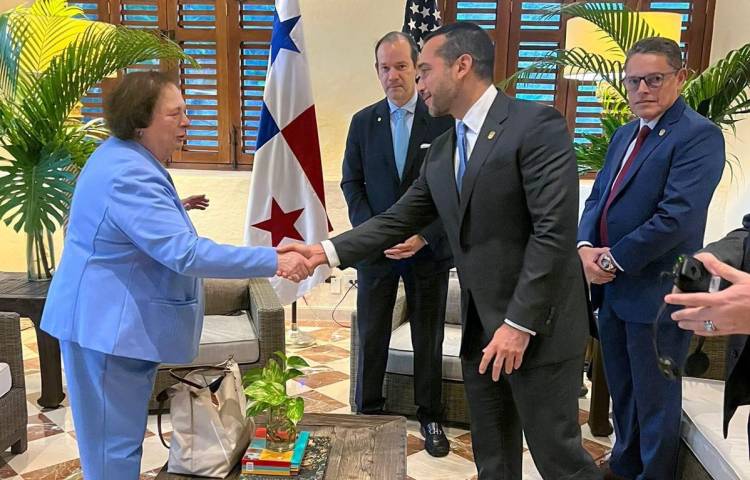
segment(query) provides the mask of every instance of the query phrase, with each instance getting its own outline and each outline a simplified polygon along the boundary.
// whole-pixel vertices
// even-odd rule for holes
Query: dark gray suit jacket
[[[582,355],[588,332],[589,314],[582,271],[576,250],[578,187],[575,159],[565,121],[556,110],[539,104],[512,99],[500,92],[488,113],[468,163],[460,199],[455,184],[454,166],[455,130],[451,130],[434,140],[428,152],[419,178],[393,207],[356,228],[332,239],[343,267],[351,266],[374,250],[381,250],[418,231],[437,218],[443,221],[461,283],[464,331],[468,321],[480,321],[484,337],[481,343],[486,344],[505,318],[536,332],[524,357],[522,369],[558,362]],[[467,319],[470,300],[474,303],[479,319]],[[461,352],[467,353],[465,336]]]
[[[724,402],[724,437],[727,435],[729,422],[739,406],[750,404],[750,348],[745,335],[735,335],[730,337],[727,346],[726,380]],[[720,240],[706,246],[704,250],[713,254],[720,260],[746,272],[750,272],[750,215],[746,215],[743,220],[743,228],[731,232]],[[748,433],[750,438],[750,420],[748,426]]]

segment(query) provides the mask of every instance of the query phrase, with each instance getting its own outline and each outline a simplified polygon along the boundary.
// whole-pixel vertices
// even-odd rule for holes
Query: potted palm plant
[[[632,119],[628,109],[626,92],[622,82],[624,71],[623,63],[580,48],[568,49],[559,49],[540,59],[501,82],[500,87],[505,88],[520,80],[532,80],[543,74],[555,73],[560,67],[567,67],[575,74],[587,74],[601,80],[597,95],[603,107],[602,116],[603,134],[584,135],[588,142],[575,145],[580,173],[599,170],[603,164],[607,146],[614,131]],[[722,128],[730,128],[750,111],[750,44],[746,44],[715,63],[702,72],[691,74],[684,87],[682,94],[687,104]],[[564,15],[586,19],[611,38],[623,55],[639,40],[658,34],[637,12],[632,12],[619,3],[597,2],[568,3],[551,11],[548,15]],[[730,169],[733,163],[727,162]]]
[[[99,141],[106,133],[100,120],[85,122],[77,112],[80,99],[95,85],[120,70],[137,63],[155,59],[191,61],[176,44],[157,34],[85,19],[80,8],[68,5],[65,0],[37,0],[32,6],[19,8],[0,14],[0,219],[17,231],[27,235],[27,261],[29,278],[33,280],[50,279],[55,267],[51,234],[65,222],[77,174]]]

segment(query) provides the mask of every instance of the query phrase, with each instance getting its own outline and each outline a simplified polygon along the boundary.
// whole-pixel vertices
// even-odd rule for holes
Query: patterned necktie
[[[459,195],[461,191],[462,180],[467,168],[466,137],[466,125],[461,121],[459,121],[456,126],[457,141],[457,145],[459,157],[458,171],[456,177],[456,182]]]
[[[607,223],[607,218],[608,210],[631,166],[648,134],[651,132],[651,128],[644,124],[638,133],[633,150],[627,158],[620,171],[617,175],[610,189],[608,197],[600,217],[599,228],[601,246],[610,246],[609,241]]]
[[[403,175],[407,154],[409,139],[409,132],[406,120],[406,116],[407,110],[400,108],[394,111],[395,119],[395,125],[393,139],[394,156],[399,179],[403,179]]]

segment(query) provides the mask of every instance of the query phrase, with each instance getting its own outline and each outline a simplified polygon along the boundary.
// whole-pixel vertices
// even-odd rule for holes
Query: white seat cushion
[[[410,323],[406,322],[392,332],[387,363],[386,372],[413,376],[414,367],[413,362],[413,348],[411,340],[411,332]],[[459,355],[461,340],[461,325],[444,324],[442,375],[444,379],[463,381]]]
[[[243,311],[236,315],[205,315],[204,320],[198,354],[192,365],[211,364],[217,364],[226,360],[231,354],[237,363],[253,363],[259,360],[259,344],[258,337],[254,324],[248,312]],[[170,366],[163,365],[162,369]]]
[[[10,368],[7,363],[0,363],[0,398],[4,395],[9,392],[12,386],[12,381]]]
[[[729,427],[728,437],[724,440],[722,431],[724,383],[720,381],[692,378],[683,378],[683,397],[682,438],[709,474],[715,479],[730,480],[750,479],[750,460],[748,456],[748,441],[747,422],[750,406],[739,407]]]

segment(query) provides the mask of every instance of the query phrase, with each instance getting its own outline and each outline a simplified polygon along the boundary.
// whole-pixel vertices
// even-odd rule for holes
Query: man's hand
[[[672,319],[678,322],[680,328],[691,330],[698,335],[709,336],[737,334],[750,334],[750,274],[738,270],[718,260],[712,254],[704,252],[696,256],[712,274],[717,275],[733,284],[724,290],[712,293],[674,293],[666,295],[665,300],[668,304],[681,305],[687,307],[672,314]],[[717,330],[709,332],[704,329],[704,320],[711,320]]]
[[[405,241],[390,248],[384,251],[384,253],[387,258],[396,260],[401,259],[409,258],[416,254],[426,243],[419,233],[409,238]]]
[[[530,334],[504,324],[496,330],[491,341],[483,350],[484,353],[479,366],[479,373],[484,375],[490,363],[492,363],[492,377],[493,381],[498,381],[504,365],[506,374],[510,374],[514,370],[520,368],[524,353],[530,341]]]
[[[314,270],[315,269],[310,267],[308,259],[298,253],[290,251],[291,252],[278,253],[277,258],[277,270],[276,275],[285,278],[294,282],[298,282],[307,278],[311,275]]]
[[[597,264],[597,260],[600,255],[609,251],[609,248],[598,248],[583,246],[578,249],[578,253],[584,269],[586,279],[589,283],[598,284],[604,284],[612,281],[615,277],[614,273],[611,273],[604,270]]]
[[[209,200],[204,194],[191,196],[181,200],[182,205],[186,211],[191,209],[204,210],[209,206]]]
[[[277,247],[276,249],[278,253],[285,253],[292,252],[297,253],[305,257],[308,261],[308,266],[313,270],[320,265],[328,265],[328,260],[321,244],[309,245],[298,243],[290,243],[285,245]]]

